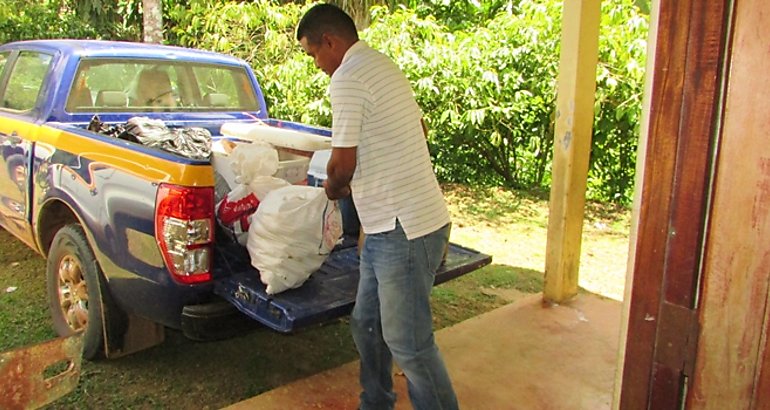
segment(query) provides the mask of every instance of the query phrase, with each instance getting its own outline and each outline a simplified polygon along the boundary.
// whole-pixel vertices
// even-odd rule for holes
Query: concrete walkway
[[[543,308],[541,294],[528,296],[518,301],[437,332],[437,339],[454,385],[462,409],[583,410],[598,410],[611,408],[616,366],[622,303],[590,294],[581,294],[567,305]],[[358,379],[358,361],[297,381],[227,407],[227,410],[320,409],[356,409],[359,390]],[[396,409],[410,409],[405,377],[397,373],[394,377],[398,399]]]

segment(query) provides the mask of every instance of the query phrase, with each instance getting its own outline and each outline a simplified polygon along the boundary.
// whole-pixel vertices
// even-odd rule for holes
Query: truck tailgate
[[[352,309],[355,299],[359,274],[357,248],[353,245],[333,252],[319,270],[315,272],[301,287],[273,295],[268,295],[255,269],[245,272],[237,273],[217,281],[215,285],[215,293],[227,300],[248,316],[279,332],[290,332],[311,325],[323,322],[349,314]],[[454,244],[450,244],[446,261],[437,274],[435,285],[439,284],[477,269],[491,263],[491,256]]]

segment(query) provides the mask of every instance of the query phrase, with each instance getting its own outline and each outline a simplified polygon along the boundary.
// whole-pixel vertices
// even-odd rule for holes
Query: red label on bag
[[[229,226],[239,219],[247,220],[249,215],[253,214],[256,210],[260,202],[257,198],[255,194],[251,193],[237,200],[230,200],[227,194],[222,200],[217,210],[218,217],[222,223]],[[247,227],[242,228],[247,229]]]

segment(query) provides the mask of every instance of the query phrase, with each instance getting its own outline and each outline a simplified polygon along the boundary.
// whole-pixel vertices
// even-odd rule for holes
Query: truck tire
[[[49,305],[55,330],[62,337],[82,332],[83,342],[83,358],[87,360],[104,358],[103,320],[104,296],[108,297],[101,271],[80,224],[71,224],[63,227],[57,232],[52,242],[47,260],[47,288]]]

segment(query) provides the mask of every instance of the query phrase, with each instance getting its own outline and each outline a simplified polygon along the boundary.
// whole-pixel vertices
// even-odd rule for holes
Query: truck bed
[[[311,276],[301,287],[273,295],[267,295],[265,285],[261,283],[257,269],[236,273],[217,281],[214,292],[234,305],[244,314],[277,331],[287,333],[307,326],[324,322],[349,314],[354,304],[359,274],[358,267],[359,261],[355,241],[347,240],[333,252],[318,271],[314,272]],[[491,257],[473,250],[450,243],[446,261],[437,274],[434,286],[470,272],[491,263]],[[238,253],[237,249],[231,251]]]

